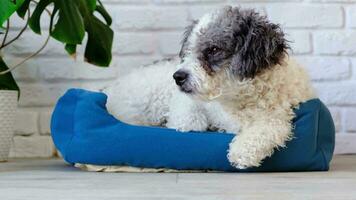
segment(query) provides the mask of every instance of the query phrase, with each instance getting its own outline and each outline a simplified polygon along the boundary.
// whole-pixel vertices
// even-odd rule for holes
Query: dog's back
[[[109,112],[117,118],[127,123],[139,125],[161,125],[165,120],[169,110],[168,105],[173,91],[178,90],[173,80],[172,75],[176,69],[177,60],[164,60],[148,66],[143,66],[133,71],[129,74],[121,77],[107,88],[103,91],[108,95],[107,107]]]

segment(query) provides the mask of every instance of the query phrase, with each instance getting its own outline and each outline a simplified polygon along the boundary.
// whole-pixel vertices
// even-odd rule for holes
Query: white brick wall
[[[272,21],[282,24],[287,34],[288,39],[292,41],[293,54],[308,70],[321,99],[329,106],[334,118],[337,130],[338,152],[347,153],[352,152],[356,153],[356,101],[356,0],[209,0],[104,0],[106,5],[113,17],[113,27],[116,33],[114,48],[114,59],[111,68],[97,68],[82,62],[82,53],[75,62],[66,56],[61,44],[52,40],[49,45],[39,57],[28,62],[22,67],[15,71],[15,77],[19,82],[22,92],[18,117],[16,123],[14,145],[10,156],[17,157],[46,157],[55,155],[51,140],[49,127],[50,115],[57,98],[68,88],[74,87],[99,88],[117,76],[124,75],[140,65],[149,63],[156,59],[177,54],[183,28],[189,21],[200,16],[204,13],[226,4],[254,8],[260,12],[267,14]],[[25,37],[7,50],[8,59],[9,63],[15,63],[23,56],[35,50],[46,38],[37,36],[28,32]],[[18,19],[13,19],[14,28],[12,35],[21,27]]]

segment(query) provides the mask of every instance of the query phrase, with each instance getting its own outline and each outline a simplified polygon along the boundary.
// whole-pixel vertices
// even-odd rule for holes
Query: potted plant
[[[82,44],[86,34],[87,36],[84,57],[85,61],[95,65],[104,67],[109,66],[112,57],[111,53],[113,37],[113,32],[110,27],[112,21],[110,15],[108,14],[100,0],[4,0],[0,0],[0,32],[2,39],[0,42],[0,161],[6,161],[8,157],[9,152],[13,135],[13,126],[17,104],[18,97],[20,96],[20,90],[13,77],[11,71],[29,59],[35,56],[42,51],[50,37],[63,43],[65,51],[74,58],[76,54],[76,46]],[[13,66],[7,66],[4,60],[4,56],[1,52],[4,49],[21,36],[24,31],[29,27],[34,33],[41,34],[40,20],[43,13],[47,13],[50,17],[49,32],[47,39],[42,47],[19,63]],[[11,24],[10,17],[15,14],[27,22],[15,38],[7,38]],[[102,19],[93,14],[95,13],[101,14]]]

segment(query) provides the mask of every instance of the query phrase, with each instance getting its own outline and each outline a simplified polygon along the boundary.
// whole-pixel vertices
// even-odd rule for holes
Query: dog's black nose
[[[178,71],[173,74],[173,78],[174,78],[176,83],[178,86],[182,86],[188,77],[188,73],[181,70]]]

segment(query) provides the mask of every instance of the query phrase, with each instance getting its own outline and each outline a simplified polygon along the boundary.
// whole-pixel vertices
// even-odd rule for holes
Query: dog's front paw
[[[261,155],[257,149],[256,150],[256,145],[249,145],[245,143],[241,142],[237,140],[233,140],[230,146],[228,154],[228,158],[231,164],[236,167],[240,169],[244,169],[254,167],[258,167],[260,166],[262,161],[265,157],[265,155]]]
[[[243,152],[239,152],[241,153],[229,153],[228,156],[229,161],[231,162],[234,167],[241,169],[245,169],[253,167],[259,167],[261,164],[261,160],[253,158],[252,156],[254,155]]]

